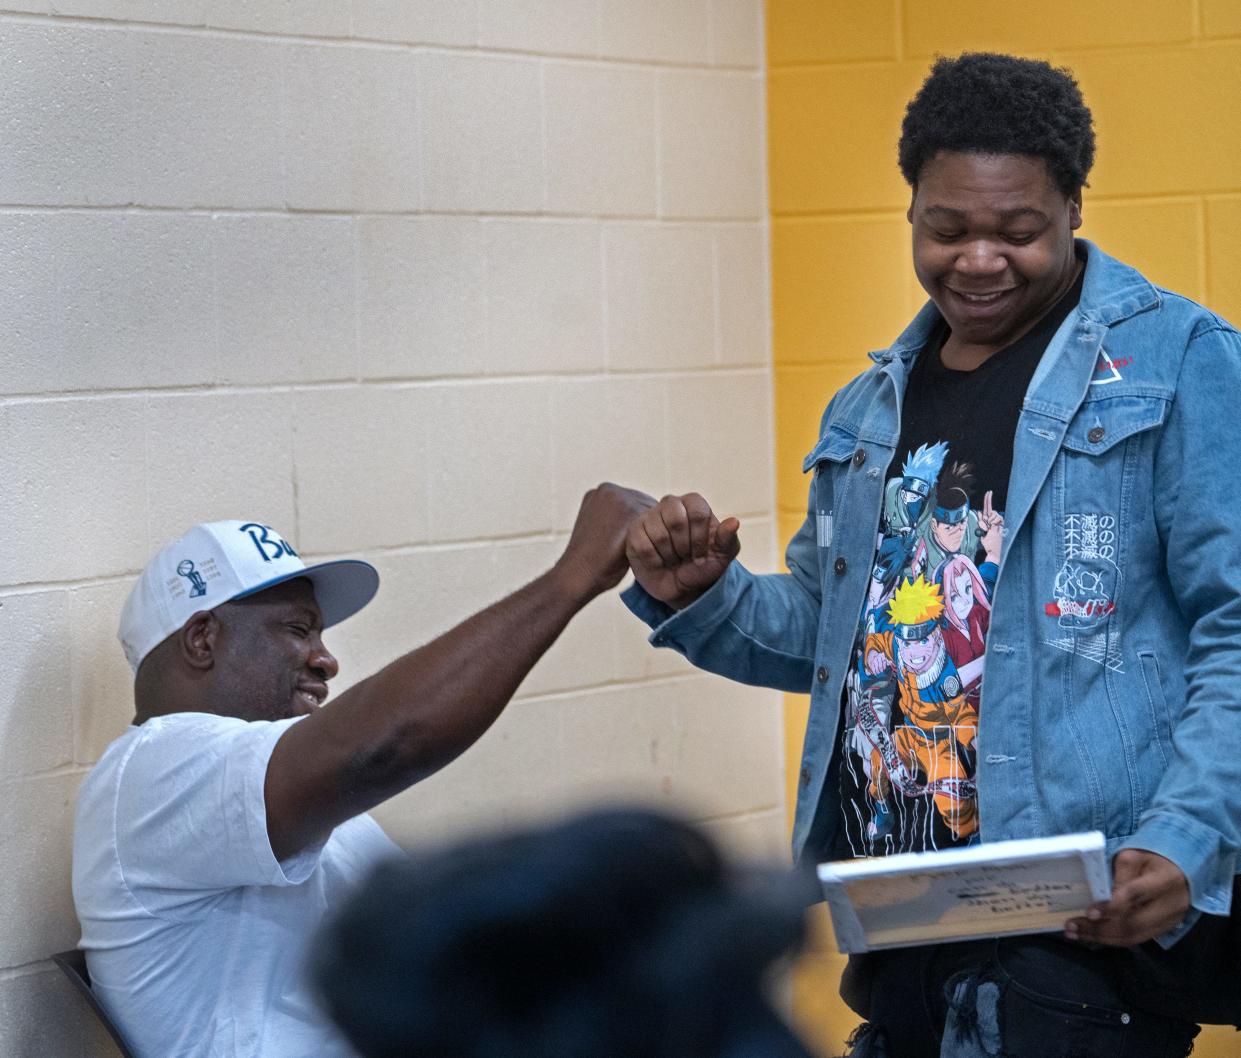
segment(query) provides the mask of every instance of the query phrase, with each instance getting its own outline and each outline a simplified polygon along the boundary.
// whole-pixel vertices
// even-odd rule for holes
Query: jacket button
[[[859,448],[855,452],[852,458],[853,465],[856,467],[862,466],[866,460],[866,454],[863,449]]]
[[[835,561],[834,566],[834,570],[837,575],[843,575],[847,568],[847,563],[845,557],[838,557]]]
[[[800,778],[802,786],[808,785],[810,781],[811,775],[810,771],[808,767],[802,767],[800,774]]]
[[[828,669],[821,665],[817,670],[816,676],[817,680],[820,684],[827,682],[829,674]]]
[[[1093,444],[1099,443],[1105,437],[1105,429],[1099,425],[1090,429],[1087,435],[1088,441]]]

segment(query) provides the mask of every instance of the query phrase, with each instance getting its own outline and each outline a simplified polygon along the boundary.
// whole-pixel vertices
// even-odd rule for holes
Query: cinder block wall
[[[815,441],[819,416],[831,393],[865,368],[864,352],[888,345],[925,299],[909,264],[908,191],[896,165],[896,143],[905,106],[937,55],[992,49],[1040,58],[1072,68],[1095,115],[1099,153],[1084,200],[1082,235],[1139,268],[1155,282],[1203,302],[1235,322],[1241,320],[1241,124],[1241,5],[1234,0],[1044,0],[1035,6],[966,0],[767,0],[769,127],[778,503],[781,539],[789,537],[804,515],[806,485],[800,474],[801,459]],[[835,997],[842,960],[825,927],[816,956],[806,960],[797,986],[798,1010],[831,1054],[858,1020]],[[790,696],[786,710],[789,796],[795,792],[807,701]],[[1213,1058],[1237,1053],[1232,1031],[1206,1030],[1194,1053]]]
[[[761,570],[772,562],[773,492],[765,198],[763,48],[759,0],[363,0],[297,3],[218,0],[0,0],[0,317],[0,1025],[0,1055],[52,1057],[112,1053],[46,959],[78,940],[68,885],[74,793],[86,771],[132,716],[129,675],[113,633],[128,582],[154,548],[198,519],[241,516],[276,524],[312,559],[361,554],[380,567],[385,582],[373,606],[329,636],[345,685],[542,571],[562,546],[581,492],[606,477],[660,492],[697,488],[744,521],[747,560]],[[688,812],[740,849],[780,856],[785,845],[779,696],[716,682],[653,650],[614,597],[594,603],[528,680],[503,720],[464,760],[379,812],[396,839],[413,846],[623,793]]]

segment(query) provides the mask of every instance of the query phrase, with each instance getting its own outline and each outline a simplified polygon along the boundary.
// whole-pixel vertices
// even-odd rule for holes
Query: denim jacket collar
[[[1078,410],[1097,369],[1107,328],[1160,305],[1161,297],[1155,287],[1133,269],[1109,256],[1086,240],[1077,240],[1087,253],[1082,295],[1076,310],[1070,314],[1051,340],[1031,381],[1024,407],[1067,423]]]

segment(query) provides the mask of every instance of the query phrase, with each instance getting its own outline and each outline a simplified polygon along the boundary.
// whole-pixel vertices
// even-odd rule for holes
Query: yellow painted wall
[[[1085,197],[1083,234],[1140,269],[1153,280],[1203,302],[1235,321],[1241,320],[1241,64],[1241,0],[1042,0],[1033,6],[982,0],[767,0],[769,150],[778,504],[785,539],[803,517],[805,494],[800,462],[815,440],[818,416],[833,391],[865,367],[864,352],[889,344],[923,299],[908,262],[907,189],[896,166],[896,143],[905,104],[925,75],[934,55],[981,49],[1015,52],[1072,68],[1095,115],[1099,156]],[[842,963],[824,926],[794,990],[798,1015],[826,1054],[836,1054],[855,1020],[834,994]],[[790,695],[786,707],[789,804],[795,796],[807,700]],[[1230,1030],[1209,1029],[1194,1052],[1200,1058],[1221,1058],[1241,1052],[1241,1038]]]

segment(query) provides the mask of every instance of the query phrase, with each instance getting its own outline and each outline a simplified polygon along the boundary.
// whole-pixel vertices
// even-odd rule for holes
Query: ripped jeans
[[[1117,968],[1126,953],[1116,949],[1089,949],[1057,937],[1033,936],[894,950],[852,957],[841,986],[841,995],[866,1021],[850,1038],[849,1058],[1185,1058],[1199,1029],[1195,1023],[1136,1007],[1119,986]]]

